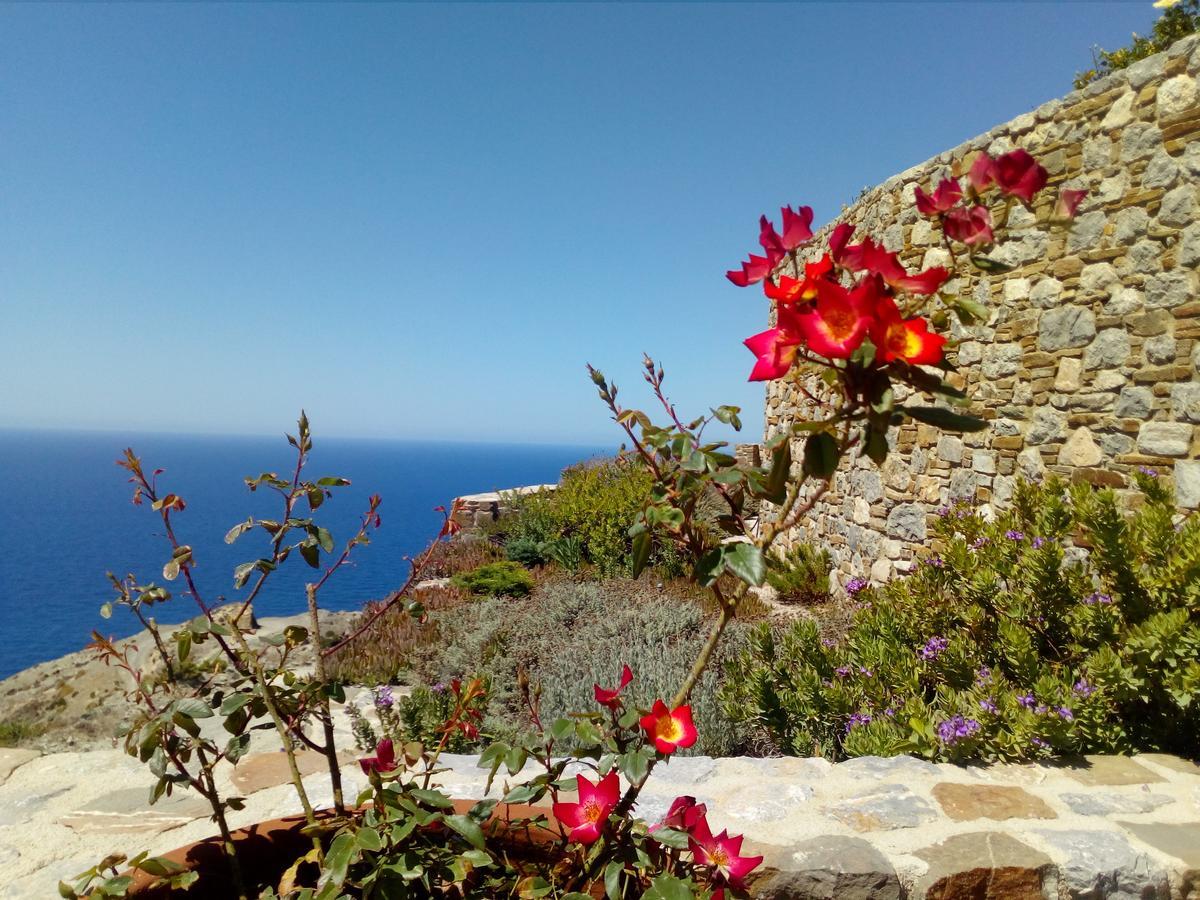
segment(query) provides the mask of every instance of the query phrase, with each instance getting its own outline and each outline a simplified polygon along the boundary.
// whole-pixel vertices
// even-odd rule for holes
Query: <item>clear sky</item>
[[[745,406],[750,434],[758,432],[762,390],[745,382],[752,360],[739,341],[764,327],[767,307],[759,291],[735,289],[722,276],[755,245],[757,215],[786,203],[811,205],[822,223],[862,189],[1065,92],[1095,45],[1118,47],[1157,16],[1149,0],[1127,3],[919,3],[624,5],[5,5],[0,14],[0,427],[113,428],[278,434],[304,405],[320,434],[593,443],[614,436],[582,367],[591,360],[636,397],[641,350],[659,356],[685,412],[728,401]]]

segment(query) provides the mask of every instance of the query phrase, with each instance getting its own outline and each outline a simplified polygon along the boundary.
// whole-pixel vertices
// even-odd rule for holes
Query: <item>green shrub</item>
[[[631,460],[619,458],[577,465],[565,470],[556,490],[511,496],[507,501],[511,511],[495,525],[495,531],[507,547],[518,542],[524,547],[536,544],[542,556],[554,560],[570,570],[590,563],[599,579],[627,575],[631,572],[631,539],[628,533],[649,495],[652,478],[644,467]],[[674,547],[664,540],[655,549],[650,562],[667,578],[682,574],[683,566]],[[567,561],[562,563],[554,556],[560,551]]]
[[[1093,49],[1094,67],[1075,76],[1074,87],[1079,90],[1093,81],[1118,70],[1123,69],[1142,59],[1168,49],[1175,42],[1195,32],[1200,30],[1200,0],[1182,0],[1175,5],[1166,9],[1155,23],[1150,36],[1145,36],[1134,33],[1129,46],[1112,51],[1097,48]]]
[[[612,686],[627,662],[636,676],[626,695],[629,701],[648,708],[656,697],[671,697],[687,673],[712,621],[699,605],[625,579],[599,583],[552,583],[519,602],[490,599],[458,609],[437,623],[445,640],[436,653],[430,653],[420,674],[425,682],[445,682],[454,677],[482,676],[493,686],[484,732],[504,739],[529,728],[529,720],[516,687],[519,670],[542,687],[542,720],[548,722],[571,711],[596,708],[591,685]],[[720,666],[714,666],[700,679],[691,701],[700,739],[690,752],[726,756],[744,749],[749,730],[732,726],[716,702]],[[746,628],[736,621],[727,631],[719,660],[740,646]],[[520,623],[537,622],[536,630]]]
[[[822,639],[813,621],[798,621],[780,635],[761,627],[733,666],[721,699],[733,719],[765,727],[784,752],[841,757],[909,752],[936,759],[1028,759],[1063,754],[1161,750],[1195,756],[1200,739],[1200,516],[1177,517],[1170,488],[1148,473],[1135,475],[1144,502],[1129,516],[1113,492],[1051,480],[1044,485],[1019,485],[1012,509],[990,522],[966,508],[947,509],[933,531],[945,548],[941,555],[926,557],[911,574],[857,594],[860,607],[844,640]]]
[[[773,555],[768,558],[767,583],[778,592],[779,599],[786,602],[797,602],[810,604],[823,603],[829,599],[829,575],[832,568],[832,561],[828,551],[818,550],[805,543],[798,543],[783,557]]]
[[[530,568],[544,564],[547,557],[543,550],[545,543],[528,536],[520,536],[508,540],[504,546],[505,556],[507,560],[518,563],[523,566]]]
[[[574,537],[566,536],[542,543],[541,547],[547,558],[551,559],[565,570],[569,572],[577,572],[583,565],[584,561],[583,546],[580,540]]]
[[[18,747],[42,735],[46,730],[45,726],[22,718],[0,720],[0,747]]]
[[[473,595],[521,597],[529,594],[535,584],[530,572],[518,563],[510,561],[502,561],[483,565],[473,570],[454,577],[453,584]]]
[[[416,740],[428,747],[437,747],[442,737],[442,726],[450,718],[455,706],[455,697],[445,684],[438,683],[429,687],[419,686],[413,689],[410,695],[397,698],[398,716],[403,729],[403,740]],[[470,752],[479,746],[479,740],[468,737],[460,730],[455,730],[448,737],[445,750],[454,753]]]

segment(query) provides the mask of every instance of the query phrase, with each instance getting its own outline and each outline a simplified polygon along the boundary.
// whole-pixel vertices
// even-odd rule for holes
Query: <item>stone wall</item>
[[[1200,38],[1193,35],[1166,51],[1030,112],[890,179],[863,196],[837,220],[853,222],[897,252],[911,269],[950,263],[928,221],[917,215],[912,194],[918,184],[928,190],[956,164],[982,149],[995,155],[1024,146],[1048,168],[1051,186],[1041,204],[1052,205],[1059,185],[1089,189],[1072,232],[1016,231],[996,256],[1017,268],[1003,275],[963,274],[947,288],[986,303],[993,312],[985,325],[951,327],[957,346],[947,352],[978,413],[991,421],[987,431],[961,436],[942,434],[930,426],[906,424],[889,436],[895,451],[881,470],[863,460],[845,460],[828,494],[807,524],[788,534],[788,541],[809,540],[829,547],[843,578],[866,575],[878,581],[907,568],[925,540],[931,515],[955,499],[1002,505],[1011,497],[1016,479],[1052,472],[1124,490],[1131,470],[1142,465],[1174,476],[1181,506],[1200,507],[1200,382],[1200,300],[1196,273],[1200,262]],[[805,410],[799,390],[782,379],[767,387],[765,425],[768,437]],[[1018,205],[1010,223],[1017,228],[1034,218]]]

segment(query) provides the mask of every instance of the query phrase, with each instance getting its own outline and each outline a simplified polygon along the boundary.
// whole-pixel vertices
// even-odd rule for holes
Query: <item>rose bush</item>
[[[757,253],[727,276],[739,287],[760,283],[774,306],[774,327],[745,340],[755,358],[752,381],[821,373],[824,387],[809,395],[819,414],[772,437],[764,466],[740,464],[725,442],[704,436],[714,423],[740,430],[740,409],[723,405],[686,422],[665,394],[665,371],[647,356],[643,376],[662,413],[661,423],[618,400],[618,387],[589,365],[592,382],[631,447],[625,464],[639,466],[650,487],[625,535],[579,536],[592,562],[613,547],[628,548],[628,562],[617,567],[636,576],[667,546],[679,568],[711,592],[718,617],[672,697],[636,697],[637,673],[625,670],[614,687],[593,686],[596,708],[544,722],[539,684],[519,669],[517,689],[529,725],[519,736],[491,741],[480,732],[482,683],[472,678],[455,683],[442,721],[426,735],[382,735],[360,765],[371,786],[351,803],[344,797],[333,727],[333,705],[345,701],[342,686],[330,676],[326,661],[399,609],[422,621],[426,612],[410,591],[433,557],[437,543],[414,561],[407,582],[332,646],[321,644],[319,591],[381,524],[379,497],[372,497],[359,528],[340,549],[315,516],[344,478],[305,476],[312,442],[307,419],[301,415],[290,476],[266,473],[246,480],[249,489],[277,492],[283,506],[277,519],[250,518],[230,529],[226,541],[262,532],[267,550],[232,573],[239,604],[229,621],[218,620],[198,586],[195,551],[174,529],[187,504],[175,494],[162,492],[131,450],[122,462],[135,486],[134,502],[148,502],[159,517],[171,552],[162,572],[203,615],[166,637],[142,609],[171,599],[169,590],[128,577],[114,580],[120,602],[148,627],[169,676],[152,684],[109,639],[95,635],[96,651],[128,672],[144,713],[125,735],[127,752],[145,761],[156,780],[151,799],[188,787],[209,801],[225,852],[231,896],[315,898],[517,896],[579,899],[595,889],[610,897],[723,897],[741,893],[761,857],[742,853],[741,837],[712,833],[705,808],[681,796],[664,822],[651,826],[636,819],[637,799],[654,770],[699,739],[690,700],[750,591],[765,582],[767,552],[820,500],[843,456],[857,452],[878,463],[888,455],[888,429],[910,418],[949,430],[978,430],[986,423],[950,408],[968,399],[948,382],[942,330],[952,314],[967,322],[985,313],[976,303],[946,292],[953,270],[941,266],[910,273],[896,254],[846,223],[833,229],[821,253],[815,253],[812,209],[787,207],[779,231],[763,216]],[[216,772],[239,761],[257,728],[274,729],[287,758],[312,848],[272,884],[247,884],[225,814],[244,802],[220,793]],[[936,220],[950,257],[995,272],[1004,264],[984,254],[1002,237],[1011,204],[1033,205],[1047,181],[1045,170],[1021,150],[993,159],[982,153],[969,167],[966,189],[951,177],[919,200],[922,212]],[[243,616],[274,571],[297,557],[314,570],[305,592],[310,626],[288,628],[256,651],[245,638]],[[479,760],[503,795],[475,803],[464,813],[434,784],[442,754],[461,737],[486,743]],[[332,785],[332,808],[316,810],[295,761],[297,745],[325,755]],[[113,857],[61,889],[65,897],[120,895],[122,884],[107,874],[124,859]],[[187,684],[171,674],[201,644],[223,659],[223,678]],[[554,849],[547,855],[515,856],[504,842],[515,830],[542,835]],[[164,878],[187,878],[159,861],[139,856],[129,863]],[[957,741],[974,741],[978,724],[964,718],[944,722]],[[514,813],[511,805],[548,802],[553,812]],[[1064,192],[1059,211],[1069,217],[1080,198]],[[301,647],[316,661],[310,670],[292,664]],[[447,515],[438,539],[454,536],[454,517]],[[226,736],[197,722],[219,718]],[[801,464],[793,466],[793,442],[801,442]],[[950,650],[931,643],[929,653],[939,657]]]

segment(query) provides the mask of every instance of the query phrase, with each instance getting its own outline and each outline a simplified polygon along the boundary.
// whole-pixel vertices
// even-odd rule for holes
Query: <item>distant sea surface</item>
[[[171,557],[158,517],[148,506],[134,507],[126,472],[114,465],[124,447],[132,446],[149,471],[160,467],[159,493],[173,492],[185,499],[187,509],[171,518],[180,540],[193,546],[199,590],[208,602],[238,599],[231,575],[236,564],[267,555],[268,536],[259,528],[227,546],[222,539],[231,526],[249,516],[279,518],[282,501],[271,491],[248,492],[243,477],[271,471],[290,476],[294,452],[284,438],[236,437],[0,430],[0,678],[85,646],[93,629],[121,638],[140,630],[129,611],[118,608],[108,621],[99,616],[99,606],[114,595],[105,573],[134,573],[142,582],[164,584],[175,593],[180,585],[162,580],[162,565]],[[352,480],[315,513],[319,523],[330,529],[338,546],[352,535],[372,493],[381,494],[382,528],[322,590],[323,607],[351,611],[401,585],[409,570],[405,558],[422,550],[436,533],[442,517],[432,509],[464,494],[557,481],[562,468],[606,453],[605,448],[552,445],[472,444],[318,438],[307,471],[310,478],[336,474]],[[314,573],[296,553],[270,579],[254,605],[258,616],[289,615],[305,610],[303,585]],[[178,595],[155,611],[160,623],[178,623],[197,614],[191,598]]]

